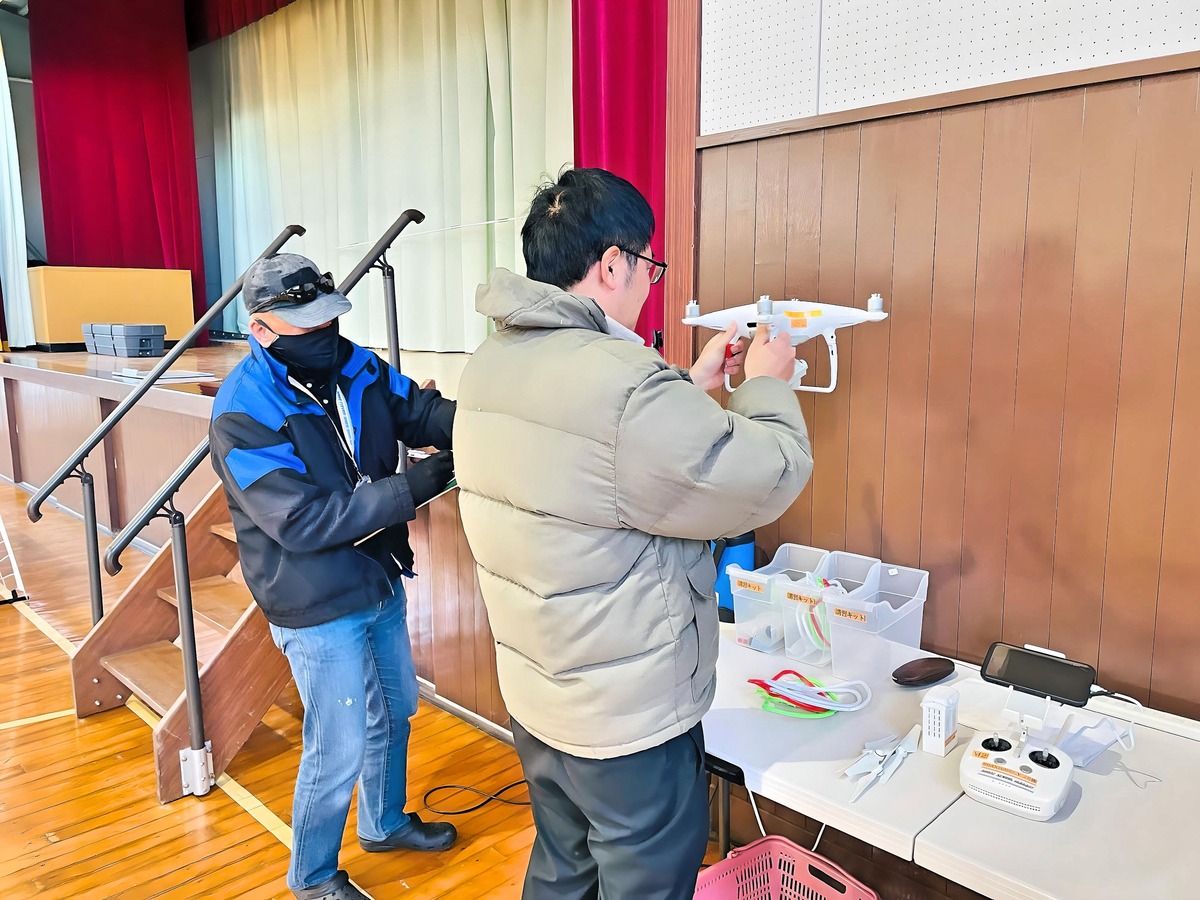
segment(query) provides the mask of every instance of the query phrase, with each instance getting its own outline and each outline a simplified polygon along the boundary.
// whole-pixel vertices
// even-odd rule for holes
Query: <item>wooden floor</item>
[[[48,505],[44,519],[35,526],[24,516],[25,493],[0,482],[0,510],[30,597],[24,608],[0,606],[0,880],[6,900],[22,898],[285,898],[291,798],[300,749],[299,702],[289,687],[235,759],[220,787],[205,798],[187,798],[162,807],[155,799],[149,711],[124,708],[79,721],[74,717],[68,670],[70,644],[81,641],[90,626],[81,523]],[[366,855],[357,846],[352,809],[343,845],[342,865],[361,888],[375,898],[517,898],[534,833],[529,808],[493,804],[453,820],[461,832],[457,846],[442,854],[399,853]],[[423,701],[414,723],[409,766],[409,796],[417,803],[427,789],[441,784],[466,784],[492,790],[522,778],[513,748]],[[130,550],[122,576],[104,581],[109,605],[148,560]],[[437,803],[467,806],[474,801],[442,796]]]

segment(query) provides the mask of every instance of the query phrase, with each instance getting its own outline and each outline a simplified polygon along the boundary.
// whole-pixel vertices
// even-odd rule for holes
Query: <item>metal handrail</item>
[[[338,286],[338,291],[344,294],[351,290],[385,253],[401,232],[412,222],[419,224],[425,220],[425,213],[412,208],[405,210],[400,216],[387,230]]]
[[[196,323],[194,327],[176,344],[137,386],[117,406],[44,485],[28,501],[26,510],[32,522],[38,522],[41,517],[41,506],[54,490],[71,477],[74,469],[93,450],[124,416],[152,387],[156,381],[191,345],[194,341],[242,290],[244,273]],[[304,235],[305,229],[298,225],[289,225],[272,242],[260,257],[276,253],[292,236]]]
[[[151,521],[164,515],[163,510],[167,508],[173,496],[204,459],[208,457],[210,448],[207,434],[179,467],[127,525],[114,538],[104,555],[104,568],[110,576],[116,576],[122,569],[120,556],[136,537]],[[164,514],[169,518],[169,512]]]
[[[104,568],[113,577],[121,571],[120,556],[142,530],[166,508],[173,496],[209,453],[209,439],[206,435],[178,469],[111,542],[104,556]],[[385,254],[400,233],[411,222],[421,223],[425,218],[423,213],[413,208],[404,211],[338,286],[340,293],[348,294],[377,263],[384,273],[385,291],[392,299],[388,312],[389,331],[394,334],[398,328],[394,299],[394,273],[386,263]],[[388,350],[398,354],[398,339],[392,338]],[[390,283],[392,291],[385,290]]]
[[[377,267],[382,271],[385,300],[385,321],[388,331],[388,352],[390,366],[399,370],[399,344],[397,308],[394,269],[387,261],[386,252],[405,227],[412,222],[421,223],[426,218],[423,212],[411,208],[404,211],[361,260],[339,286],[339,292],[347,294],[371,268]]]
[[[103,617],[103,604],[95,506],[93,476],[85,470],[83,462],[90,453],[115,427],[129,410],[152,388],[159,378],[194,342],[198,336],[206,331],[208,326],[241,291],[245,273],[208,310],[193,327],[116,407],[70,457],[28,501],[26,511],[31,521],[36,522],[42,518],[41,507],[54,491],[69,478],[78,476],[83,487],[83,500],[93,624]],[[298,225],[288,225],[268,246],[259,258],[275,253],[293,236],[304,235],[305,229]]]

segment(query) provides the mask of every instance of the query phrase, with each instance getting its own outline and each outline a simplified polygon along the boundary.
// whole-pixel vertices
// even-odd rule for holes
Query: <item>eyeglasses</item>
[[[288,286],[285,290],[270,300],[256,311],[265,312],[283,306],[309,303],[316,299],[319,294],[325,294],[334,292],[336,288],[331,273],[327,272],[318,276],[314,270],[304,269],[292,277],[308,279]]]
[[[652,258],[621,247],[617,247],[623,252],[649,263],[650,265],[650,285],[657,284],[663,277],[667,268],[667,263],[656,260]]]

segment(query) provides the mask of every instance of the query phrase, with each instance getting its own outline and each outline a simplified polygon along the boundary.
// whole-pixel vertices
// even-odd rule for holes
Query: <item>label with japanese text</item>
[[[868,623],[868,614],[864,612],[833,607],[833,616],[864,624]]]

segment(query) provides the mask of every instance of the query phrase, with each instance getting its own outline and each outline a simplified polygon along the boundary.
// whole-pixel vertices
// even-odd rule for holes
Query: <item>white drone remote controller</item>
[[[1055,745],[1035,740],[1023,741],[1018,733],[1004,734],[979,732],[967,747],[960,764],[960,781],[965,794],[982,803],[1035,821],[1046,821],[1055,815],[1064,803],[1073,780],[1074,763],[1069,756]]]

